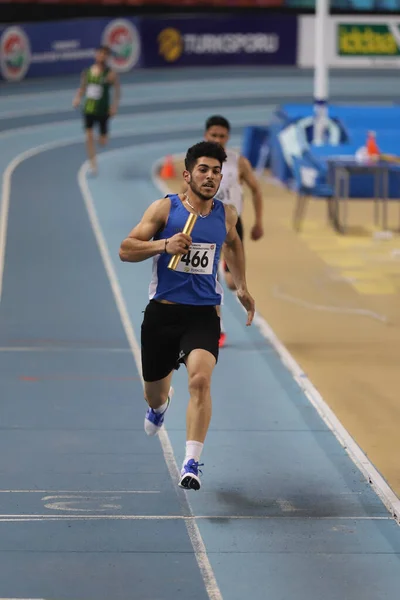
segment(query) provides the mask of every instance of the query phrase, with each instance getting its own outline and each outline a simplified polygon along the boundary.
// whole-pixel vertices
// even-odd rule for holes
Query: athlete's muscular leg
[[[103,117],[99,119],[99,129],[100,129],[99,133],[100,133],[98,141],[99,145],[104,147],[108,142],[108,117]]]
[[[189,354],[186,360],[189,382],[189,390],[190,398],[187,410],[187,440],[195,441],[204,443],[211,418],[212,406],[210,391],[212,373],[216,363],[215,357],[208,351],[201,349],[196,349]]]
[[[95,142],[93,134],[93,129],[86,129],[86,144],[87,152],[90,162],[92,170],[95,172],[97,171],[96,154]]]
[[[154,411],[166,403],[168,397],[173,371],[164,378],[160,380],[153,382],[144,382],[144,395],[146,400],[148,404]]]

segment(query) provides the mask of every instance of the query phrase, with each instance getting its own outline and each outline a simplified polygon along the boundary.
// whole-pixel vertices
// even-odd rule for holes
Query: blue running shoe
[[[184,465],[181,471],[181,478],[178,485],[182,488],[187,489],[191,489],[197,491],[200,489],[201,485],[199,474],[203,472],[198,468],[204,464],[200,464],[193,459],[189,459]]]
[[[160,413],[155,412],[152,408],[148,407],[145,417],[144,424],[144,428],[147,435],[153,436],[158,434],[164,422],[165,414],[170,404],[171,399],[173,394],[172,386],[169,391],[169,395],[167,399],[167,405],[164,411]]]

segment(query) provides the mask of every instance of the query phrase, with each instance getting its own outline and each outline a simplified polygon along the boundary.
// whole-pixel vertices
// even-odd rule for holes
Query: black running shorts
[[[214,306],[197,306],[177,304],[165,304],[152,300],[146,308],[141,329],[141,346],[143,379],[147,382],[151,382],[160,380],[167,376],[173,369],[177,369],[193,349],[202,349],[208,351],[218,360],[220,329],[220,319]]]
[[[239,215],[237,220],[236,227],[236,228],[238,235],[242,242],[243,242],[243,237],[244,233],[243,230],[243,226],[242,221],[240,216]],[[229,272],[229,269],[225,261],[224,264],[224,268],[225,272]]]
[[[84,114],[84,119],[85,129],[92,129],[95,124],[98,124],[100,133],[102,136],[106,136],[108,133],[108,126],[109,116],[98,116],[90,114]]]

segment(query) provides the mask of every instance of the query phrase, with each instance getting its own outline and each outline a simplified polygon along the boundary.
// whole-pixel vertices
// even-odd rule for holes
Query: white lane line
[[[400,524],[400,500],[393,491],[385,480],[364,453],[327,404],[318,391],[286,348],[282,343],[266,320],[257,313],[254,319],[254,323],[262,335],[274,349],[283,363],[312,405],[346,451],[350,458],[363,474],[398,524]],[[168,184],[158,176],[158,173],[162,158],[153,165],[152,174],[154,185],[164,193],[169,193]],[[182,155],[177,155],[173,157],[179,159]]]
[[[62,114],[70,111],[73,116],[75,110],[68,104],[61,107],[45,107],[32,109],[2,110],[0,112],[0,120],[33,116]],[[256,101],[269,99],[265,89],[248,92],[241,90],[232,91],[228,94],[230,99],[241,100],[249,100]],[[120,104],[121,107],[131,107],[140,106],[154,102],[154,94],[149,94],[146,96],[137,96],[127,99]],[[222,93],[219,92],[215,93],[208,93],[202,97],[202,101],[208,101],[212,100],[219,101],[226,99],[226,92]],[[164,105],[169,104],[175,104],[182,100],[182,92],[179,96],[172,96],[164,95],[162,102]],[[74,118],[71,115],[71,120]]]
[[[86,173],[90,164],[87,162],[82,165],[78,175],[78,180],[93,229],[121,318],[124,329],[139,373],[141,373],[140,349],[137,342],[126,306],[105,240],[97,216],[86,180]],[[82,140],[81,136],[72,138],[52,141],[32,148],[17,155],[8,165],[3,175],[2,204],[0,210],[0,300],[3,282],[7,229],[12,175],[16,168],[25,160],[48,150],[66,146]],[[215,578],[197,523],[186,519],[186,527],[205,586],[208,595],[211,600],[222,600],[222,596]],[[165,430],[159,436],[165,460],[175,486],[179,476],[179,472],[168,435]],[[193,517],[191,508],[185,492],[180,492],[178,497],[184,511]],[[114,138],[119,137],[128,137],[137,132],[136,130],[127,130],[119,134],[114,134]],[[11,515],[0,520],[15,522],[15,516]],[[180,126],[180,131],[191,130],[192,126]],[[153,142],[144,146],[158,146],[160,142]],[[169,128],[170,133],[176,133],[176,128]],[[23,520],[32,520],[31,516]],[[29,130],[37,128],[21,128]]]
[[[78,182],[98,246],[121,319],[139,374],[141,374],[141,351],[135,335],[129,314],[104,235],[102,231],[87,181],[86,176],[89,166],[88,160],[82,166],[78,174]],[[185,520],[187,530],[204,583],[210,600],[222,600],[222,596],[206,552],[206,549],[197,524],[194,520]],[[164,427],[158,435],[166,463],[174,486],[178,484],[179,472],[167,431]],[[185,492],[179,492],[178,499],[185,513],[193,517],[193,513]]]
[[[400,524],[400,500],[396,495],[382,476],[364,453],[327,404],[313,384],[276,335],[268,323],[257,313],[254,321],[260,332],[276,351],[282,362],[289,371],[310,402],[352,460],[373,488],[398,524]]]
[[[122,322],[139,374],[141,374],[141,362],[140,349],[135,336],[129,315],[104,236],[101,229],[86,179],[86,174],[89,168],[89,163],[85,161],[78,174],[78,181],[93,230]],[[32,148],[16,156],[9,164],[3,176],[3,186],[2,203],[0,214],[2,229],[0,229],[0,301],[3,281],[7,229],[12,173],[25,160],[50,149],[67,146],[75,142],[79,137],[49,142]],[[185,520],[186,527],[203,580],[210,600],[222,600],[222,596],[215,578],[197,523],[192,520]],[[172,479],[175,486],[179,476],[179,472],[167,432],[163,431],[159,436],[166,463]],[[178,498],[185,513],[194,516],[185,492],[179,492]],[[11,515],[1,520],[15,521],[15,516]],[[133,132],[126,132],[116,137],[130,136]],[[170,128],[171,133],[176,133],[176,128]],[[158,146],[159,142],[149,145]],[[179,130],[186,130],[183,126]],[[187,131],[193,127],[186,127]]]
[[[117,491],[109,490],[44,490],[0,490],[0,494],[30,494],[34,493],[45,494],[82,494],[86,495],[95,494],[159,494],[162,492],[159,490],[122,490],[124,491],[116,490]]]
[[[154,114],[139,113],[130,115],[122,115],[115,117],[114,123],[114,127],[119,126],[124,127],[125,135],[132,135],[132,133],[142,134],[167,132],[176,133],[176,127],[171,129],[169,117],[175,117],[179,118],[186,114],[194,115],[190,126],[179,125],[179,131],[193,130],[197,114],[202,121],[207,109],[177,109],[175,110],[165,110],[162,114],[166,127],[161,123],[156,122],[153,128],[139,131],[138,128],[127,131],[123,124],[131,125],[137,122],[137,125],[142,126],[143,120],[147,119],[150,126],[155,120]],[[62,120],[43,124],[31,125],[0,131],[0,139],[9,138],[15,138],[16,135],[21,134],[41,132],[48,130],[52,130],[56,127],[62,127],[68,124],[70,128],[73,120]],[[262,113],[264,115],[268,111],[272,111],[277,105],[265,103],[265,104],[246,105],[245,107],[230,107],[227,111],[232,111],[243,112],[243,118],[235,119],[235,126],[242,126],[247,125],[249,121],[248,117],[249,113],[253,115]],[[124,137],[124,132],[114,132],[111,138]],[[76,140],[84,142],[83,133]],[[203,134],[201,128],[199,128],[199,135]]]
[[[129,353],[132,351],[128,348],[106,348],[84,347],[76,346],[70,345],[72,346],[32,346],[20,347],[14,346],[4,347],[0,347],[0,351],[5,353],[10,352],[66,352],[70,351],[77,352],[88,352],[111,353]]]
[[[72,109],[72,99],[76,92],[76,88],[61,90],[54,90],[26,93],[12,94],[8,95],[4,94],[0,94],[0,107],[2,101],[21,102],[21,96],[24,102],[28,99],[40,100],[42,96],[47,96],[52,100],[61,96],[65,96],[71,99],[71,111]],[[171,82],[140,82],[132,84],[123,84],[124,93],[131,91],[134,93],[146,91],[145,88],[159,91],[165,88],[166,92],[170,88]],[[228,84],[234,88],[243,87],[260,87],[260,77],[248,78],[238,77],[228,79]],[[182,87],[181,83],[190,90],[201,88],[202,93],[204,93],[204,83],[205,77],[199,81],[199,78],[193,77],[177,83],[178,87]],[[285,81],[280,77],[273,77],[273,83]],[[268,82],[268,86],[271,90],[271,80],[269,77]],[[285,90],[289,87],[285,84]],[[222,98],[226,98],[226,92]]]
[[[59,140],[51,142],[29,149],[18,155],[8,164],[3,174],[2,185],[2,201],[0,209],[0,302],[2,295],[3,279],[4,271],[7,236],[9,208],[10,203],[11,181],[13,173],[15,170],[23,161],[36,155],[43,151],[58,147],[66,146],[72,143],[75,138],[68,138],[70,139]]]
[[[274,297],[299,306],[312,311],[328,312],[347,315],[351,314],[363,317],[371,318],[384,323],[388,323],[388,319],[387,316],[368,309],[336,306],[332,305],[322,305],[310,302],[286,293],[281,290],[280,286],[274,284],[272,292]]]
[[[245,516],[235,515],[203,515],[199,516],[193,515],[190,516],[180,515],[85,515],[79,514],[39,515],[21,514],[23,515],[0,515],[0,522],[54,521],[77,520],[131,520],[129,521],[154,520],[159,521],[163,520],[176,521],[194,522],[198,520],[213,520],[217,521],[226,520],[254,520],[258,521],[267,520],[280,520],[323,521],[327,520],[350,521],[394,521],[390,516],[340,516],[334,515],[314,516],[297,514],[289,516],[288,514],[280,515]]]
[[[223,80],[229,87],[227,92],[227,86],[223,86],[225,90],[220,99],[225,100],[227,96],[231,98],[231,93],[243,94],[245,89],[253,89],[257,95],[261,94],[266,101],[272,89],[274,96],[298,97],[299,93],[298,85],[303,85],[301,94],[309,94],[309,83],[300,77],[296,87],[286,82],[283,77],[270,75],[267,80],[259,77],[243,77],[239,76]],[[54,100],[65,99],[67,107],[72,110],[72,100],[77,88],[61,90],[52,90],[37,92],[13,94],[0,94],[0,109],[7,104],[26,103],[26,100],[36,100],[42,103],[49,99],[54,105]],[[123,84],[124,97],[137,95],[139,99],[143,96],[148,95],[154,97],[154,89],[160,94],[164,93],[167,102],[171,82],[139,82],[141,83]],[[202,98],[219,99],[218,90],[213,96],[209,97],[209,91],[204,89],[205,76],[201,79],[195,78],[177,82],[176,86],[180,89],[181,97],[188,101],[198,97],[199,90]],[[254,92],[248,94],[253,96]]]

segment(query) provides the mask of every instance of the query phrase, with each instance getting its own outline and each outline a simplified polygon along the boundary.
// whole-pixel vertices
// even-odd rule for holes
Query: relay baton
[[[184,234],[190,236],[193,230],[195,223],[197,219],[197,215],[191,212],[188,217],[182,232]],[[171,258],[167,267],[172,270],[176,270],[182,254],[174,254]]]

